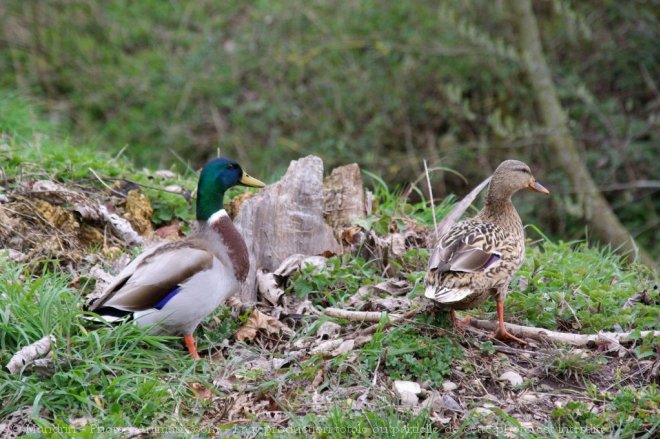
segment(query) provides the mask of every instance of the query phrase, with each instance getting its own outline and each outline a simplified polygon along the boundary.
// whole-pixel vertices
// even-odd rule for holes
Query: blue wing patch
[[[484,266],[484,270],[485,269],[489,267],[502,258],[497,254],[492,254],[492,255],[489,259]]]
[[[166,296],[153,306],[153,308],[160,310],[177,294],[181,291],[181,287],[179,286],[166,295]]]

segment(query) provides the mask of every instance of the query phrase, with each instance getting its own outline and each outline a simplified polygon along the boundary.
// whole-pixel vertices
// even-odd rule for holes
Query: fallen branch
[[[582,346],[593,345],[601,343],[613,343],[621,344],[634,341],[635,339],[631,337],[632,332],[614,333],[616,332],[600,332],[596,334],[578,334],[553,331],[546,329],[506,323],[507,330],[512,334],[519,337],[524,337],[542,341],[552,340],[553,341],[576,346]],[[494,321],[470,319],[470,325],[480,329],[493,330],[497,329],[497,322]],[[650,333],[655,337],[660,337],[660,331],[641,331],[641,337],[644,338]]]
[[[11,375],[19,372],[21,368],[47,355],[51,349],[51,344],[55,342],[55,336],[49,335],[29,345],[25,346],[15,354],[12,357],[6,366]]]
[[[359,322],[380,322],[384,314],[391,319],[396,319],[401,316],[397,314],[388,314],[387,312],[371,311],[356,311],[333,308],[325,308],[323,313],[331,317],[347,319],[347,320]]]
[[[409,311],[401,315],[394,315],[387,321],[383,325],[377,324],[371,326],[360,331],[359,336],[365,336],[373,334],[380,328],[385,329],[395,324],[409,319],[427,310],[429,304]]]

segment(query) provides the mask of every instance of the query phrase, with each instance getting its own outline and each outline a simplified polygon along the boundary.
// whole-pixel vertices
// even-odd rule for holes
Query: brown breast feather
[[[241,282],[246,280],[249,269],[249,254],[244,239],[229,217],[225,215],[221,217],[211,225],[213,230],[219,234],[228,250],[229,255],[234,271],[236,278]]]

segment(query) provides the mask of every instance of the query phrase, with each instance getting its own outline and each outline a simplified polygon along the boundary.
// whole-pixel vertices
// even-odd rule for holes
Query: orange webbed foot
[[[504,326],[499,326],[493,334],[493,337],[499,340],[506,342],[515,342],[523,345],[527,345],[527,342],[515,336],[508,332]]]
[[[193,359],[198,360],[201,358],[198,353],[196,347],[196,343],[194,337],[191,335],[184,335],[184,342],[189,352]]]

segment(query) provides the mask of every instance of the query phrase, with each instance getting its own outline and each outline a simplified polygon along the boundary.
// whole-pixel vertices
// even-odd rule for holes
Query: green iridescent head
[[[202,170],[198,183],[196,213],[198,221],[206,221],[215,213],[224,208],[223,200],[226,190],[238,184],[250,187],[265,187],[264,183],[252,177],[245,173],[237,162],[233,160],[225,158],[218,158],[208,162]]]

